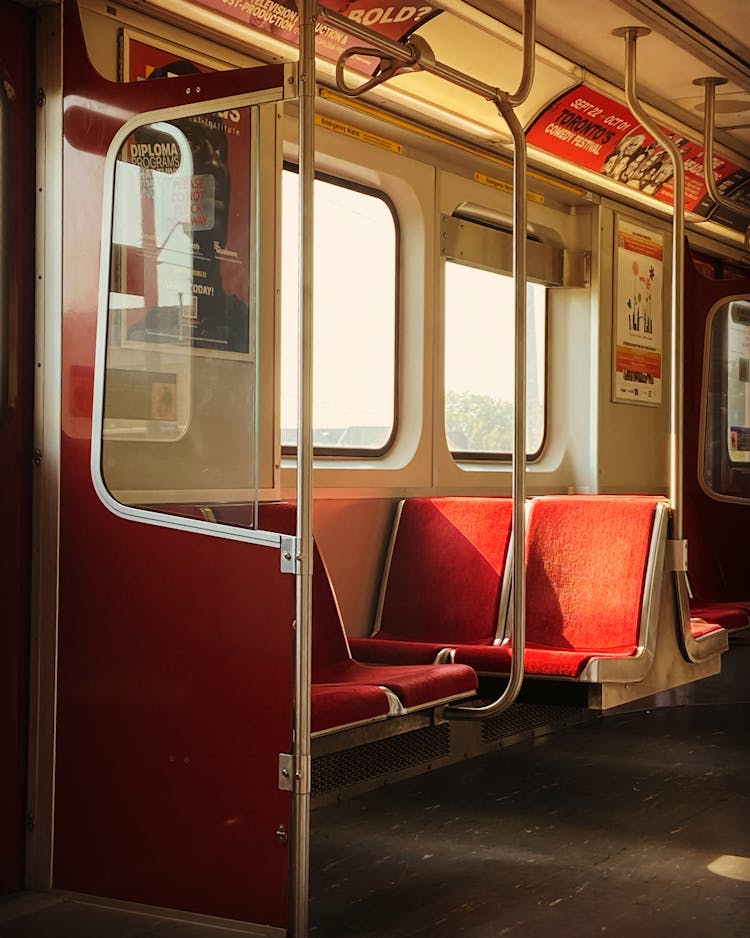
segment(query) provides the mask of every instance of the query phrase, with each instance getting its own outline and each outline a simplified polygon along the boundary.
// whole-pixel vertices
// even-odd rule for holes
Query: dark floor
[[[736,938],[750,936],[750,680],[750,643],[731,647],[722,675],[653,702],[659,705],[577,726],[313,812],[311,872],[311,938],[424,938],[434,936],[557,938],[598,936],[646,938]],[[0,902],[0,938],[105,938],[166,935],[177,938],[211,934],[211,930],[175,922],[136,921],[123,911],[108,913],[53,896],[41,897],[47,908],[24,912],[17,903],[33,901],[29,894]]]
[[[750,936],[750,706],[707,706],[631,714],[577,727],[330,808],[314,815],[311,918],[314,936],[355,938],[524,935],[528,938],[638,935],[700,938]],[[711,871],[712,864],[743,878],[737,880]]]
[[[311,933],[322,938],[359,938],[523,935],[527,938],[607,936],[730,938],[750,935],[750,680],[750,644],[735,644],[725,658],[723,675],[663,696],[652,709],[613,716],[575,727],[313,813]]]

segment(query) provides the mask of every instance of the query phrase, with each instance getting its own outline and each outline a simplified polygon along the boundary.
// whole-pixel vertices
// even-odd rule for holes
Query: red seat
[[[382,692],[385,687],[399,698],[401,712],[437,705],[472,696],[477,688],[476,673],[470,668],[462,665],[380,666],[365,665],[352,660],[337,601],[322,557],[315,543],[313,547],[312,670],[313,685],[335,685],[347,687],[352,710],[348,712],[345,691],[321,694],[319,705],[342,721],[340,728],[353,722],[349,717],[363,707],[365,695],[374,706],[374,695],[362,693],[362,687],[371,687]],[[261,526],[284,533],[293,533],[296,521],[296,509],[294,504],[279,504],[261,505],[260,518]]]
[[[750,624],[750,604],[739,603],[735,604],[719,602],[694,604],[691,601],[690,610],[693,634],[697,637],[720,627],[730,631],[735,631],[747,628]]]
[[[543,496],[532,500],[526,538],[526,647],[524,662],[527,674],[600,681],[604,662],[641,657],[644,646],[644,602],[655,521],[659,513],[659,538],[665,538],[665,505],[660,498],[633,496]],[[507,645],[480,648],[463,645],[456,647],[454,661],[471,665],[481,672],[505,674],[509,671],[511,648]]]
[[[395,520],[373,636],[349,640],[353,654],[358,660],[371,662],[425,663],[434,661],[443,648],[457,644],[489,645],[496,641],[504,626],[506,569],[512,522],[512,500],[505,498],[467,497],[409,498],[400,503]]]
[[[367,685],[357,686],[334,684],[314,684],[311,690],[311,730],[313,734],[320,734],[386,718],[390,714],[391,702],[387,693],[380,687]]]

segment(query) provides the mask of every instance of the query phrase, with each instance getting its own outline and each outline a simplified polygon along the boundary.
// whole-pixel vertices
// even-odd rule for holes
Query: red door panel
[[[115,85],[96,76],[83,54],[77,17],[67,2],[64,21],[63,322],[58,713],[55,806],[54,886],[73,891],[285,927],[288,903],[290,795],[278,788],[278,753],[291,751],[291,696],[295,578],[280,572],[280,551],[272,547],[129,520],[112,513],[96,495],[91,472],[92,405],[105,154],[117,130],[134,114],[183,102],[194,77]],[[280,86],[282,69],[271,66],[200,76],[203,101]]]

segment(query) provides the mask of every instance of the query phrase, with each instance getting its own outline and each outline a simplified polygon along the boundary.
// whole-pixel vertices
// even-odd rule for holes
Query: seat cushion
[[[369,638],[349,638],[349,645],[353,657],[360,662],[379,664],[433,664],[438,653],[446,646],[440,643],[402,641],[382,637],[384,633],[380,632],[376,636]]]
[[[524,668],[528,677],[539,676],[578,678],[586,665],[593,658],[621,658],[632,657],[637,651],[636,646],[629,645],[618,648],[611,648],[604,652],[596,649],[564,649],[547,647],[529,643],[525,649]],[[454,659],[456,663],[467,664],[479,672],[487,674],[506,674],[510,672],[512,648],[508,643],[498,646],[456,646]]]
[[[690,606],[691,619],[691,623],[694,623],[693,631],[694,635],[705,634],[705,629],[696,634],[696,626],[702,628],[702,624],[709,624],[713,623],[730,631],[745,628],[750,624],[750,615],[747,610],[740,605],[733,605],[726,603],[703,603]]]
[[[463,665],[432,665],[410,666],[366,665],[350,659],[319,670],[316,675],[316,682],[338,684],[370,684],[386,687],[395,693],[406,709],[429,706],[473,694],[478,686],[477,676],[471,668]]]
[[[327,684],[314,684],[311,690],[311,729],[314,734],[387,717],[390,709],[390,702],[388,696],[379,686],[370,685]]]

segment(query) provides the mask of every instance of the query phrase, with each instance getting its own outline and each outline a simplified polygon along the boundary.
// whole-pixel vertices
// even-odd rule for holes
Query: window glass
[[[193,493],[230,492],[239,497],[255,490],[255,302],[254,239],[252,223],[253,117],[249,108],[141,125],[122,145],[115,163],[112,235],[102,433],[102,475],[109,490],[123,502],[197,496]]]
[[[314,187],[315,238],[314,243],[313,440],[317,452],[382,452],[387,446],[395,429],[396,333],[396,276],[397,230],[391,205],[379,194],[354,188],[329,179],[317,178]],[[297,443],[298,173],[286,169],[283,174],[282,269],[281,437],[287,452]]]
[[[454,454],[489,458],[506,456],[512,452],[513,436],[514,363],[514,286],[512,277],[446,260],[445,267],[445,429],[449,447]],[[545,417],[546,287],[529,283],[527,297],[527,454],[532,457],[540,452],[544,440]]]
[[[721,305],[712,313],[708,334],[708,348],[707,369],[704,375],[705,392],[703,471],[703,483],[707,489],[718,496],[745,500],[750,498],[750,300],[735,300]]]

